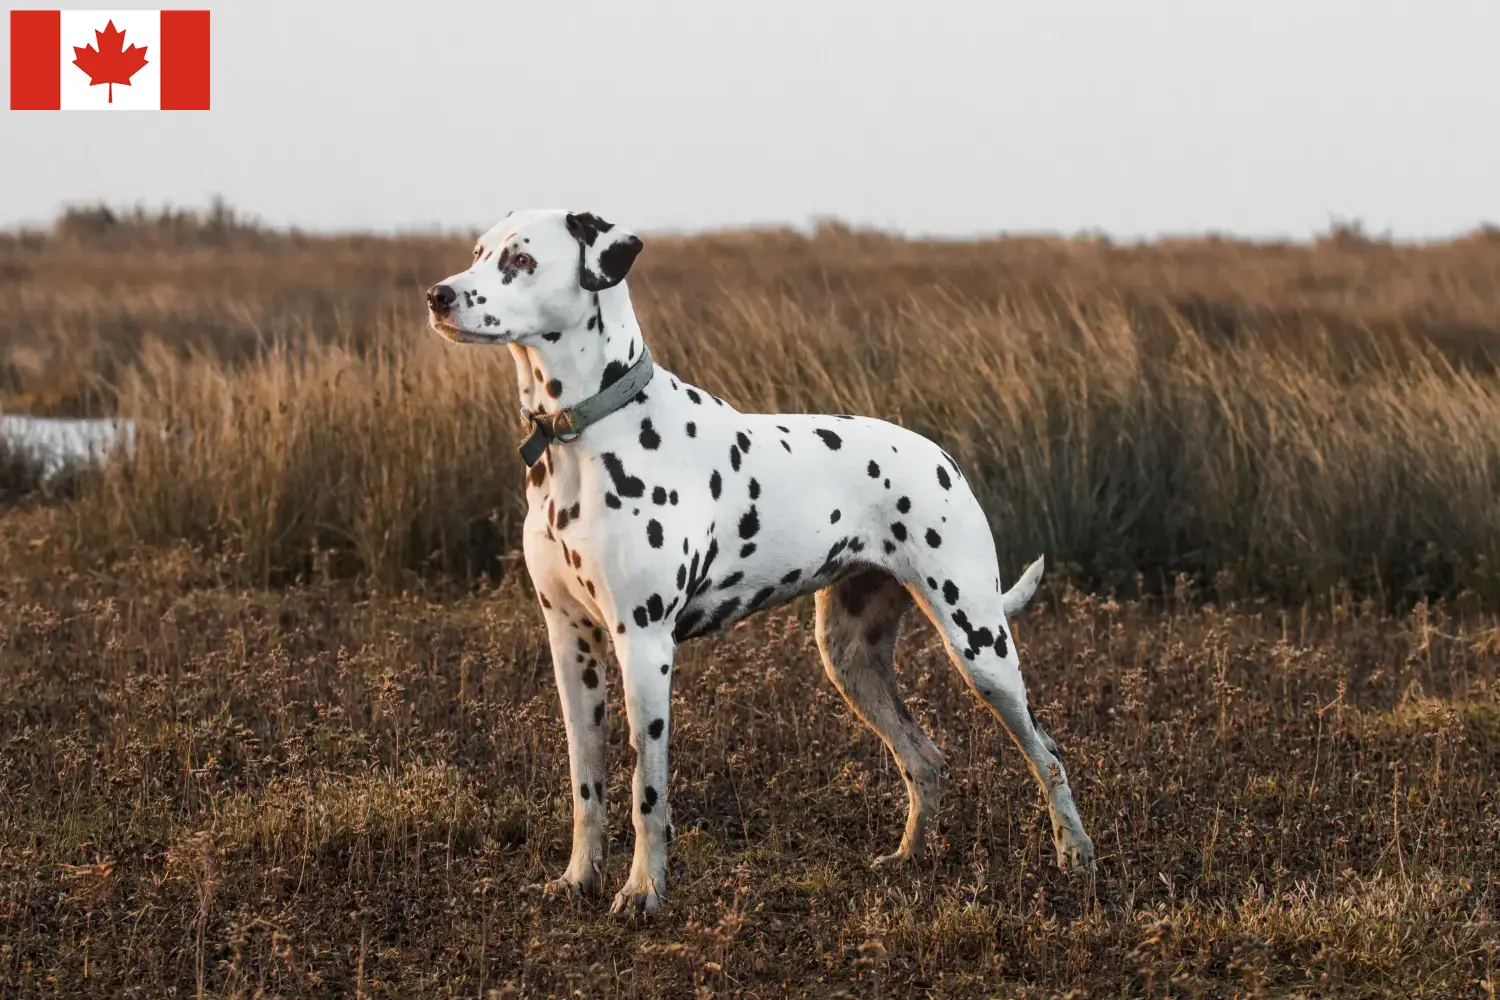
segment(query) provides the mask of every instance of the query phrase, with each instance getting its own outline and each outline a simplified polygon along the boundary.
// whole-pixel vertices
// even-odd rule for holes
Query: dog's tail
[[[1026,570],[1013,586],[1001,595],[1003,613],[1008,617],[1023,609],[1034,595],[1045,568],[1044,556],[1039,556]]]

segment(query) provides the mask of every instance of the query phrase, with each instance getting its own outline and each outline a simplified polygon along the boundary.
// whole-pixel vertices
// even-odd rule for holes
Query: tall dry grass
[[[1119,247],[1097,240],[1020,239],[926,244],[828,226],[810,237],[774,232],[649,240],[631,286],[649,340],[664,365],[746,410],[848,411],[884,416],[934,437],[961,461],[990,512],[1007,566],[1044,551],[1083,584],[1134,590],[1184,571],[1223,588],[1302,598],[1342,583],[1389,602],[1468,589],[1500,600],[1500,381],[1500,241],[1490,231],[1430,248],[1381,243],[1345,229],[1310,247],[1211,240]],[[0,246],[0,267],[17,274],[0,314],[28,334],[9,356],[12,401],[46,401],[49,386],[90,382],[89,399],[143,422],[140,450],[85,487],[75,508],[84,550],[105,553],[184,540],[225,556],[245,580],[262,583],[319,573],[362,576],[384,589],[498,572],[517,543],[520,513],[513,373],[506,353],[444,345],[423,329],[420,289],[464,260],[461,239],[313,239],[212,223],[132,224],[81,216],[52,234]],[[46,316],[52,336],[39,339],[25,320]],[[83,292],[62,294],[64,275],[82,279]]]
[[[1343,582],[1390,600],[1469,589],[1500,597],[1500,381],[1412,341],[1394,342],[1352,361],[1348,342],[1307,342],[1292,356],[1243,333],[1233,347],[1214,344],[1184,321],[1142,329],[1116,304],[1076,301],[1053,306],[1032,298],[991,304],[912,296],[907,302],[842,319],[810,310],[794,298],[760,299],[729,292],[707,317],[658,301],[645,324],[661,363],[747,410],[827,410],[881,415],[928,434],[957,456],[984,502],[1009,566],[1043,550],[1087,584],[1131,588],[1139,575],[1152,588],[1178,570],[1300,599]],[[120,410],[166,435],[145,434],[135,459],[115,464],[80,502],[79,517],[90,547],[186,539],[232,555],[260,583],[313,571],[316,562],[393,587],[423,575],[489,573],[518,541],[520,502],[513,372],[508,352],[445,346],[412,320],[377,332],[380,349],[361,354],[336,344],[278,347],[233,374],[208,359],[183,361],[149,350],[119,386]]]

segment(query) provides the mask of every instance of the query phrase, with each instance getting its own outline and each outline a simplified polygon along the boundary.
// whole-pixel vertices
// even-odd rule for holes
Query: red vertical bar
[[[12,10],[10,14],[11,71],[10,76],[10,109],[15,110],[59,110],[61,102],[60,12],[55,10]]]
[[[161,60],[161,87],[160,106],[162,110],[208,110],[210,106],[210,12],[206,10],[163,10],[160,14]]]

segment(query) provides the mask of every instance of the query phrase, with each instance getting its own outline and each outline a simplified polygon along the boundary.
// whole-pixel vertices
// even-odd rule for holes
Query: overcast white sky
[[[0,113],[0,225],[48,221],[65,201],[200,205],[216,194],[270,222],[319,229],[482,228],[513,207],[589,209],[639,230],[692,229],[749,223],[803,223],[818,214],[920,234],[1099,229],[1124,237],[1210,230],[1306,238],[1338,215],[1405,238],[1440,236],[1500,218],[1500,4],[1497,0],[972,0],[758,0],[748,3],[719,0],[222,0],[213,4],[213,110],[205,114]]]

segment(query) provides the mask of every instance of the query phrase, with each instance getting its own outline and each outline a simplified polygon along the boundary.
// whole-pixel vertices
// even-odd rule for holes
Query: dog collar
[[[579,437],[583,430],[605,418],[631,401],[650,381],[654,373],[654,364],[648,347],[643,342],[641,355],[621,377],[598,393],[555,413],[536,413],[523,406],[520,414],[529,433],[519,447],[520,456],[528,468],[536,464],[553,441],[569,442]]]

